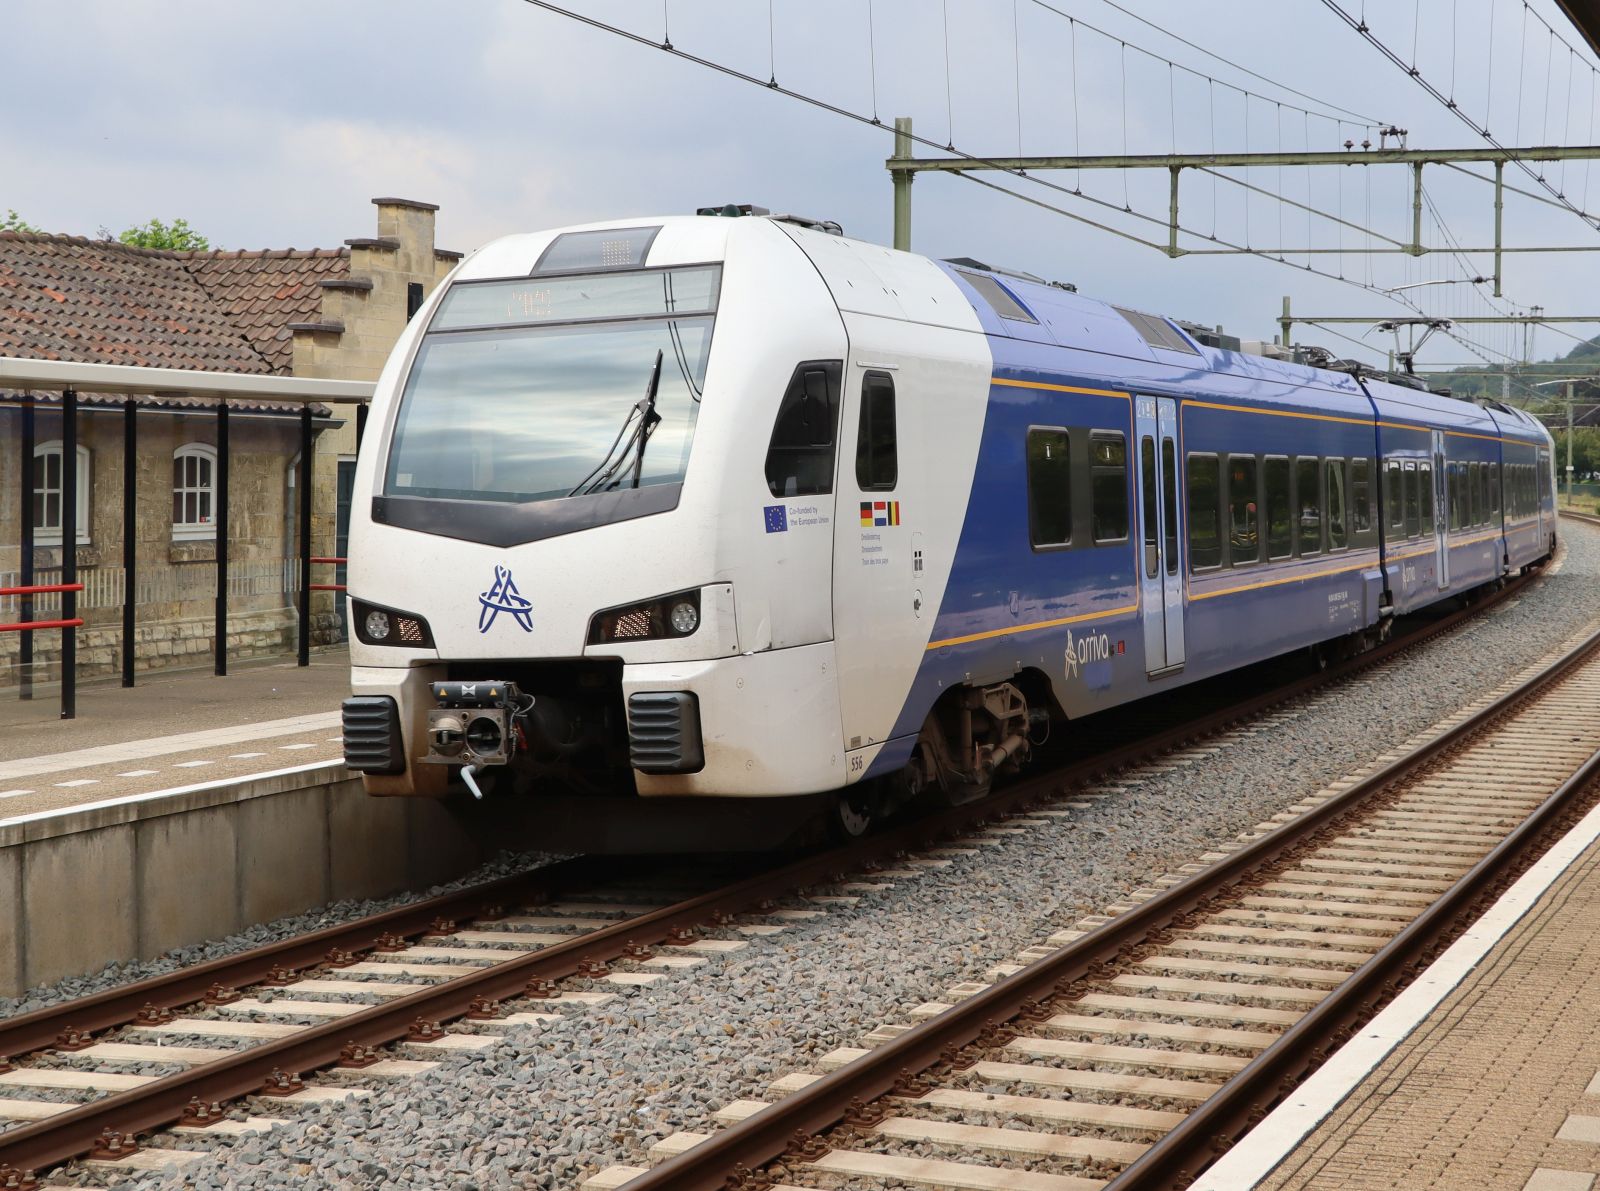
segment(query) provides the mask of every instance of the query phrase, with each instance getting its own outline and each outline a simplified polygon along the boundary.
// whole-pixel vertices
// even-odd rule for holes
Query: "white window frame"
[[[194,458],[207,461],[210,466],[210,484],[180,485],[175,480],[171,488],[171,493],[206,493],[210,499],[211,520],[204,522],[183,522],[175,520],[172,524],[172,539],[178,541],[215,540],[217,453],[215,447],[201,442],[190,442],[178,447],[173,453],[174,462],[186,458]]]
[[[79,546],[89,544],[89,536],[91,493],[90,485],[91,469],[90,453],[84,445],[76,447],[77,463],[76,539]],[[30,494],[29,509],[30,517],[33,496],[44,492],[62,494],[61,488],[45,489],[44,460],[49,455],[61,456],[64,444],[59,438],[36,444],[34,451],[35,467],[34,492]],[[63,542],[62,527],[46,528],[34,525],[34,542],[36,546],[61,546]]]

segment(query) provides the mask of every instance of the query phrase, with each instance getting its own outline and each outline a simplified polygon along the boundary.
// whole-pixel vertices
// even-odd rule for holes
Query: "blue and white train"
[[[1392,617],[1481,587],[1551,556],[1556,538],[1550,435],[1520,410],[1440,396],[1405,384],[1218,347],[1192,328],[968,261],[942,262],[846,238],[810,220],[700,216],[598,224],[499,239],[466,258],[405,331],[379,381],[356,476],[349,554],[353,696],[344,706],[346,757],[372,794],[538,796],[542,791],[745,798],[827,793],[849,830],[922,791],[966,800],[1021,763],[1052,725],[1293,650],[1355,652],[1383,636]]]

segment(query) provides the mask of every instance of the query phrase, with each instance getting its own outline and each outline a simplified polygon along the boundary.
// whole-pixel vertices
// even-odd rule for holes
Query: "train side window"
[[[1403,531],[1404,525],[1403,496],[1403,485],[1401,463],[1397,460],[1389,460],[1386,465],[1385,487],[1386,491],[1387,525],[1390,530],[1396,533]]]
[[[1458,461],[1450,461],[1447,465],[1448,495],[1448,528],[1453,531],[1463,528],[1464,488],[1463,465]]]
[[[1141,483],[1142,491],[1144,562],[1146,577],[1155,578],[1158,572],[1159,543],[1158,511],[1159,503],[1154,439],[1147,434],[1141,438],[1140,450]]]
[[[868,372],[864,375],[856,461],[856,473],[858,485],[862,491],[889,491],[895,488],[897,480],[897,454],[894,378],[883,372]]]
[[[1293,513],[1291,489],[1291,472],[1288,457],[1270,456],[1264,460],[1264,480],[1267,527],[1267,558],[1272,559],[1289,558],[1293,551]]]
[[[1029,429],[1027,440],[1027,470],[1031,543],[1036,548],[1066,546],[1071,536],[1071,473],[1069,453],[1069,434],[1064,428]]]
[[[1327,459],[1325,465],[1327,504],[1328,546],[1330,550],[1343,550],[1348,544],[1346,513],[1346,499],[1344,459]]]
[[[1493,461],[1489,466],[1490,511],[1492,520],[1498,520],[1501,513],[1501,464]]]
[[[1467,475],[1467,508],[1465,526],[1474,527],[1480,524],[1483,516],[1481,485],[1481,464],[1475,461],[1464,464]]]
[[[1177,473],[1174,441],[1169,437],[1162,440],[1162,473],[1166,481],[1164,485],[1166,566],[1167,575],[1177,575],[1179,567],[1179,550],[1177,496]]]
[[[1228,527],[1231,565],[1247,565],[1257,562],[1260,557],[1258,467],[1256,457],[1247,455],[1229,455],[1228,460]]]
[[[1090,439],[1091,487],[1091,508],[1094,540],[1098,544],[1125,541],[1128,536],[1129,509],[1128,504],[1128,483],[1125,439],[1121,434],[1093,432]]]
[[[1319,462],[1315,457],[1296,458],[1296,502],[1299,508],[1298,531],[1297,536],[1300,556],[1318,555],[1322,549],[1322,499],[1320,489]]]
[[[1434,490],[1431,462],[1423,461],[1418,463],[1418,476],[1420,519],[1420,529],[1423,536],[1433,536],[1436,531],[1434,511]]]
[[[1418,536],[1420,529],[1420,507],[1418,491],[1416,463],[1408,460],[1404,464],[1404,489],[1405,537],[1412,538]]]
[[[1222,564],[1222,548],[1219,524],[1220,506],[1219,457],[1211,453],[1190,453],[1187,457],[1187,502],[1190,572],[1217,568]]]
[[[796,368],[778,409],[766,459],[765,472],[771,494],[780,498],[832,493],[835,452],[835,435],[842,363],[835,361],[803,363]]]
[[[1490,522],[1489,465],[1486,461],[1473,464],[1477,478],[1476,491],[1478,500],[1477,507],[1478,516],[1477,523],[1481,525],[1486,525]]]
[[[1374,528],[1371,489],[1371,463],[1366,457],[1353,459],[1351,463],[1351,508],[1354,537],[1357,545],[1367,545]]]

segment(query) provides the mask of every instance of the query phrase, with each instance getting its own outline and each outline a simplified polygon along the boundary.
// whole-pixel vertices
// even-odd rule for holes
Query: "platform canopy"
[[[0,390],[71,390],[81,393],[199,397],[224,401],[237,400],[364,405],[371,400],[375,387],[373,382],[265,375],[254,375],[185,369],[71,362],[0,356]]]

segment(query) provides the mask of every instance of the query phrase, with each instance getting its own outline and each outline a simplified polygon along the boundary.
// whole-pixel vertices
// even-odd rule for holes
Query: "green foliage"
[[[5,217],[0,220],[0,231],[12,231],[30,233],[38,233],[41,229],[30,224],[21,218],[15,210],[8,208]]]
[[[211,248],[209,240],[189,226],[186,220],[179,218],[168,224],[159,219],[152,218],[146,225],[128,228],[117,237],[122,244],[144,248],[183,251],[205,251]]]
[[[1600,471],[1600,427],[1577,427],[1572,434],[1572,461],[1575,479],[1580,483],[1592,481]],[[1554,453],[1554,464],[1564,486],[1565,469],[1567,461],[1567,433],[1564,427],[1553,427],[1552,431],[1555,442]]]

